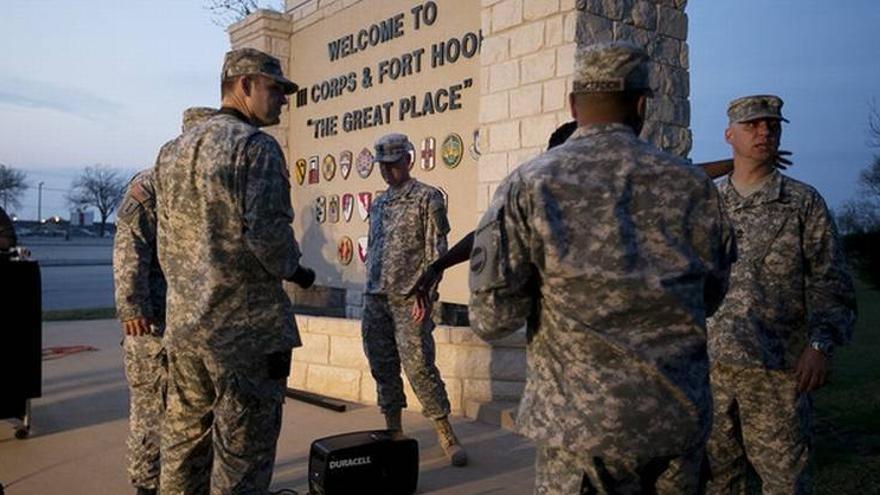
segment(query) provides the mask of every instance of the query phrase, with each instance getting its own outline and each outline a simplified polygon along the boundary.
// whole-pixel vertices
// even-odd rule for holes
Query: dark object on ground
[[[0,348],[0,418],[16,418],[22,421],[22,425],[16,429],[15,436],[20,439],[26,438],[30,433],[30,399],[41,397],[42,360],[41,283],[39,265],[33,261],[9,261],[1,260],[0,265],[0,314],[4,315],[4,323],[0,331],[3,344]]]
[[[314,393],[292,388],[287,388],[286,393],[287,397],[324,408],[339,412],[345,412],[347,409],[347,405],[342,401]]]
[[[411,438],[393,435],[390,430],[377,430],[347,433],[316,440],[311,444],[308,474],[310,494],[315,495],[345,495],[366,492],[388,495],[408,495],[416,492],[418,481],[419,451],[417,440]]]

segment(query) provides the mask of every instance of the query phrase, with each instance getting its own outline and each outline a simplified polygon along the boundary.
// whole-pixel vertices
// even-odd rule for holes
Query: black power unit
[[[317,439],[311,444],[309,464],[309,485],[310,495],[349,495],[359,493],[380,493],[384,495],[410,495],[416,492],[418,480],[419,455],[418,442],[414,439],[406,437],[394,438],[389,430],[375,430],[349,433]]]

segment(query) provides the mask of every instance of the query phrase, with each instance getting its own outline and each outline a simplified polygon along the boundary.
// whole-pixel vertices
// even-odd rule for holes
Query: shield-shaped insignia
[[[345,222],[350,222],[354,209],[354,194],[347,193],[342,195],[341,202],[342,215]]]
[[[463,143],[461,137],[455,133],[451,133],[445,138],[441,148],[441,157],[444,164],[449,168],[454,168],[458,166],[462,158],[463,152]]]
[[[305,159],[301,158],[295,162],[295,172],[296,180],[299,185],[302,185],[305,179],[307,168],[307,163]]]
[[[358,210],[360,218],[365,221],[368,217],[368,216],[372,201],[372,194],[369,192],[358,192]]]
[[[352,160],[353,156],[351,151],[346,150],[346,151],[341,152],[339,159],[339,167],[341,175],[343,179],[347,179],[351,171],[352,165]]]
[[[328,205],[327,207],[328,211],[327,215],[329,223],[338,223],[340,218],[340,200],[338,195],[331,195],[328,199]]]
[[[433,170],[435,166],[436,142],[435,138],[431,137],[426,137],[421,141],[420,160],[420,168],[425,171]]]
[[[368,244],[368,237],[364,236],[365,237],[359,237],[357,241],[358,255],[361,262],[365,262],[367,256]]]
[[[353,244],[351,239],[347,236],[343,236],[340,240],[337,247],[338,258],[339,262],[343,265],[349,265],[353,258]]]
[[[325,181],[330,181],[334,178],[336,171],[337,167],[335,157],[329,154],[324,157],[322,164],[322,173]]]
[[[323,196],[318,196],[315,201],[315,218],[317,223],[324,223],[326,220],[326,198]]]
[[[359,176],[363,178],[368,178],[373,170],[374,158],[371,152],[368,148],[363,148],[357,157],[356,166]]]
[[[308,184],[315,184],[319,183],[320,179],[319,162],[319,156],[316,155],[309,158],[308,165]]]

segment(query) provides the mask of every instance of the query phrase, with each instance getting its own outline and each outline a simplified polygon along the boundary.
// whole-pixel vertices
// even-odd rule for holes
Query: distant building
[[[70,211],[69,221],[71,226],[90,226],[94,224],[94,212],[90,211],[85,211],[78,209],[74,209]]]

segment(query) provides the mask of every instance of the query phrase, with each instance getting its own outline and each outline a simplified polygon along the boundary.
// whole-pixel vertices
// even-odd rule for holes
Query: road
[[[38,261],[41,267],[43,310],[51,310],[99,308],[113,307],[112,252],[112,238],[73,238],[68,242],[62,238],[34,237],[27,236],[19,239],[19,243],[32,251],[32,258]]]

